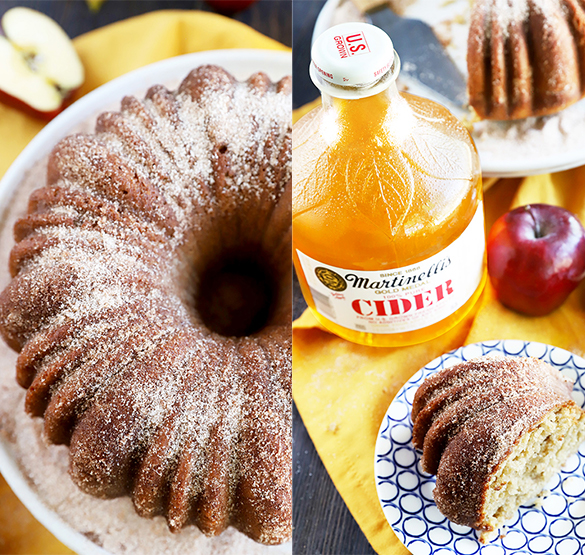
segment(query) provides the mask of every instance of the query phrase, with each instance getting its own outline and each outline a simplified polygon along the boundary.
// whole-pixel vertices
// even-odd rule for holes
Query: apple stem
[[[531,205],[527,205],[526,204],[525,209],[530,215],[534,223],[535,234],[535,238],[540,238],[543,236],[538,219],[534,216]]]

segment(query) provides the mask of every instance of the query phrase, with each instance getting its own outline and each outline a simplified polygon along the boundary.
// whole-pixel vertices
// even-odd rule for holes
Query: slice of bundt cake
[[[471,16],[467,52],[469,102],[480,118],[502,120],[515,119],[552,114],[572,104],[585,95],[585,3],[581,0],[474,0]]]
[[[414,424],[413,441],[416,447],[423,450],[421,465],[425,471],[436,474],[435,502],[442,513],[455,523],[472,527],[479,531],[484,539],[512,516],[518,507],[536,496],[585,438],[585,413],[571,398],[572,382],[547,364],[535,358],[483,357],[441,371],[428,378],[419,388],[413,403],[412,419]]]

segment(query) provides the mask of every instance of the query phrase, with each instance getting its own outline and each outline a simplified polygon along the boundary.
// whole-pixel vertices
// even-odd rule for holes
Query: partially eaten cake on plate
[[[446,368],[427,378],[419,388],[414,399],[412,412],[414,445],[423,451],[421,465],[424,471],[436,475],[435,501],[439,510],[453,522],[477,529],[483,542],[513,515],[518,507],[535,498],[585,439],[585,413],[571,398],[573,384],[569,379],[546,363],[536,358],[492,357],[486,356]]]

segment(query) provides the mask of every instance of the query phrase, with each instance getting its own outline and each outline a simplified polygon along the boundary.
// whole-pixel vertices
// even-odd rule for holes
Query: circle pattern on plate
[[[522,506],[500,534],[488,544],[480,544],[473,529],[451,523],[437,509],[432,496],[435,478],[420,469],[420,454],[412,444],[412,421],[410,416],[413,398],[417,388],[427,376],[437,371],[486,354],[501,354],[509,356],[532,356],[543,360],[575,381],[573,396],[578,405],[585,406],[585,360],[562,349],[544,344],[514,340],[501,340],[472,344],[442,355],[417,372],[402,388],[390,405],[381,425],[376,444],[375,457],[375,474],[378,496],[385,515],[397,536],[413,555],[514,555],[519,553],[569,555],[577,554],[585,539],[585,474],[585,444],[581,446],[578,453],[569,459],[559,474],[553,477],[545,489],[551,492],[542,502],[540,508],[530,505]]]

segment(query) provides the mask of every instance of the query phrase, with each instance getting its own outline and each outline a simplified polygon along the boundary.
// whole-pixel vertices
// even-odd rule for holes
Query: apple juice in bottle
[[[316,319],[327,329],[348,340],[372,346],[399,346],[423,342],[440,335],[459,323],[477,301],[486,279],[485,242],[480,168],[476,149],[466,129],[443,107],[432,101],[398,92],[395,84],[400,62],[389,37],[379,28],[363,23],[346,23],[329,29],[317,39],[312,50],[311,77],[322,93],[322,105],[302,118],[293,128],[293,257],[303,294]]]

